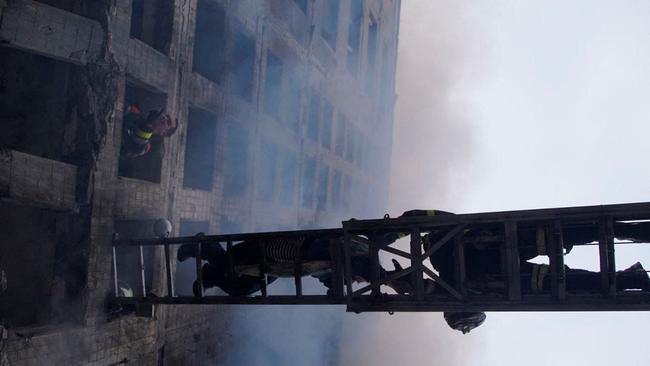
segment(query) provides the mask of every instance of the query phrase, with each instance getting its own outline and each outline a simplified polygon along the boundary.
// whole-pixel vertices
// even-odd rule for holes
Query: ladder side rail
[[[249,233],[210,235],[177,237],[154,238],[140,239],[116,239],[112,242],[114,246],[154,246],[166,244],[180,244],[187,243],[192,244],[199,241],[212,242],[226,242],[230,240],[234,242],[247,241],[255,241],[263,239],[294,238],[310,236],[315,237],[338,237],[342,235],[342,230],[339,228],[332,228],[328,229],[304,230]]]
[[[507,287],[508,299],[512,301],[521,301],[521,285],[520,258],[518,249],[519,241],[518,243],[517,221],[505,221],[505,256],[507,268],[505,272],[507,276]]]
[[[519,222],[542,221],[550,221],[560,219],[568,221],[581,220],[595,220],[604,215],[610,216],[623,217],[627,220],[650,218],[650,202],[642,203],[595,206],[573,207],[494,212],[437,216],[423,217],[416,216],[400,217],[388,220],[384,226],[386,230],[408,231],[409,225],[418,225],[423,231],[437,227],[456,224],[472,224],[495,223],[503,222],[507,220],[514,220]],[[361,230],[376,227],[385,219],[374,219],[370,220],[356,220],[350,223],[350,230]]]
[[[120,298],[120,302],[127,303],[171,304],[220,305],[234,304],[241,305],[345,305],[347,300],[344,296],[316,295],[304,295],[299,297],[294,295],[271,295],[267,296],[207,296],[201,297],[189,296],[163,297],[143,297],[139,296],[124,298]]]

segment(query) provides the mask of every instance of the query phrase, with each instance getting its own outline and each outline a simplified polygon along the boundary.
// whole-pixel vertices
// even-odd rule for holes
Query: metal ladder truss
[[[115,247],[136,245],[140,251],[140,268],[143,279],[139,296],[116,298],[126,303],[174,304],[338,304],[347,305],[347,311],[357,312],[380,311],[384,312],[417,311],[599,311],[650,310],[650,292],[617,290],[615,245],[638,243],[615,240],[615,226],[621,222],[650,220],[650,203],[623,204],[416,217],[407,217],[344,221],[342,229],[311,230],[184,237],[138,240],[114,240],[113,246],[114,286],[118,294],[118,276]],[[331,285],[328,295],[308,295],[302,293],[302,260],[298,254],[294,261],[295,295],[267,295],[265,280],[260,295],[244,297],[203,295],[201,249],[206,244],[225,245],[227,254],[238,241],[257,241],[262,254],[271,239],[297,239],[303,237],[315,237],[327,239],[331,257]],[[564,262],[564,233],[581,229],[595,231],[596,241],[589,243],[566,243],[584,245],[597,245],[600,269],[598,291],[567,291],[567,279]],[[530,281],[532,275],[521,271],[520,251],[528,249],[518,240],[519,233],[532,230],[543,239],[548,257],[548,271],[549,291],[531,293],[523,290],[522,281]],[[188,243],[196,244],[196,270],[200,296],[174,296],[172,253],[175,245]],[[160,246],[164,247],[167,290],[166,296],[146,296],[142,250],[143,246]],[[500,258],[499,273],[482,282],[467,278],[466,248],[470,245],[497,250]],[[353,257],[359,255],[359,247],[364,248],[368,261],[367,284],[353,285]],[[428,263],[431,256],[442,250],[452,253],[449,259],[452,263],[453,273],[444,275],[433,270]],[[384,287],[396,281],[407,282],[411,291],[405,294],[386,293]],[[383,270],[381,265],[388,257],[399,258],[408,265],[389,272]],[[265,273],[266,262],[260,264],[260,272]],[[430,291],[432,282],[438,291]],[[232,272],[232,260],[227,269]],[[395,237],[406,238],[395,241]]]

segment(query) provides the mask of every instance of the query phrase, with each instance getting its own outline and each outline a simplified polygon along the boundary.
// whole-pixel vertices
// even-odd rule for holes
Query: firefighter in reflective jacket
[[[550,290],[550,267],[545,264],[538,264],[526,262],[521,262],[521,288],[523,293],[548,293]],[[574,269],[565,265],[564,268],[566,288],[568,292],[597,292],[602,290],[601,277],[599,272],[593,272],[581,269]],[[650,291],[650,279],[640,262],[637,262],[625,270],[616,272],[616,284],[619,291],[635,289],[646,291]]]
[[[168,114],[164,114],[162,109],[150,111],[145,118],[142,114],[139,105],[136,103],[129,106],[127,114],[124,116],[123,131],[122,156],[132,158],[144,155],[150,152],[152,148],[152,138],[156,136],[165,137],[170,136],[177,130],[177,121],[171,119]]]

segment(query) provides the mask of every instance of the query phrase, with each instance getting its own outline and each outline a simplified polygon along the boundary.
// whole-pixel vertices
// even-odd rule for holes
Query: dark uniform
[[[325,239],[313,237],[305,237],[294,239],[287,239],[283,238],[268,240],[265,246],[266,250],[263,258],[258,241],[244,241],[232,247],[231,259],[234,273],[230,272],[227,252],[218,244],[202,245],[202,259],[209,262],[202,267],[204,287],[218,287],[230,295],[235,296],[245,296],[259,291],[262,287],[264,273],[260,273],[260,265],[264,259],[266,263],[269,284],[279,277],[293,277],[297,244],[301,245],[301,260],[303,264],[303,273],[315,277],[328,288],[332,287],[331,266],[331,257],[329,249],[329,239]],[[351,265],[352,279],[367,282],[370,266],[366,248],[352,248]],[[181,261],[194,256],[195,246],[191,244],[184,244],[178,251],[178,260]],[[385,276],[386,271],[380,267],[380,277]]]

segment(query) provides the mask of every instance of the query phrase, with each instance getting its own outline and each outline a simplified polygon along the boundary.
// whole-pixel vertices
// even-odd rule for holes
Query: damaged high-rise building
[[[227,309],[217,314],[209,308],[158,308],[155,320],[129,317],[106,322],[106,301],[112,285],[111,241],[116,232],[123,237],[150,237],[153,220],[168,217],[179,235],[336,226],[346,218],[378,216],[385,210],[391,149],[400,0],[122,0],[100,1],[72,0],[0,0],[0,189],[0,268],[6,273],[7,287],[0,295],[0,316],[10,331],[2,349],[0,364],[152,364],[199,364],[217,361],[220,351],[213,339],[228,326]],[[124,145],[130,136],[125,116],[137,107],[145,117],[152,110],[164,110],[179,126],[172,134],[149,136],[146,154],[126,157]],[[165,287],[161,252],[145,251],[147,287],[155,292]],[[137,262],[130,253],[119,253],[122,281],[138,281]],[[187,284],[178,283],[179,292],[186,291]]]

